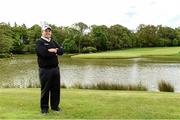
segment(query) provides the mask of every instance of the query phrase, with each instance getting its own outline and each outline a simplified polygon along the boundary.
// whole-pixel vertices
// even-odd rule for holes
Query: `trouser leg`
[[[50,102],[51,104],[51,108],[57,108],[59,106],[60,100],[60,76],[59,67],[57,67],[53,69],[53,74],[52,72],[53,75],[51,76],[53,76],[51,80],[52,80],[51,83],[52,81],[51,91],[50,89],[51,94],[50,99],[51,97]]]
[[[40,76],[41,90],[41,97],[40,101],[41,109],[48,109],[49,107],[48,102],[49,104],[49,93],[51,84],[50,77],[51,79],[51,74],[49,74],[49,69],[40,68],[39,71]]]

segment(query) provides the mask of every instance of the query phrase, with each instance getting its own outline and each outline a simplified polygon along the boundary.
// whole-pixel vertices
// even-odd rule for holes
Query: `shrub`
[[[11,57],[11,54],[5,53],[0,53],[0,58],[7,58]]]
[[[130,90],[143,91],[147,91],[147,88],[141,84],[135,85],[127,85],[117,84],[102,82],[100,82],[96,84],[86,85],[82,85],[81,83],[77,83],[72,86],[72,88],[83,89],[89,89],[104,90]]]
[[[97,52],[97,49],[93,47],[84,47],[82,51],[84,53],[89,53],[93,52],[93,53]]]
[[[75,83],[75,84],[71,86],[71,88],[82,89],[85,87],[81,86],[83,85],[79,83]]]
[[[63,88],[67,88],[67,87],[63,82],[60,87]]]
[[[158,87],[159,91],[170,92],[174,92],[174,87],[169,83],[163,80],[162,80],[158,83]]]

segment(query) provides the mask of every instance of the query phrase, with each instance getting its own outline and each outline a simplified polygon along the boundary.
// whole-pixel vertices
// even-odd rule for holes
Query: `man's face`
[[[43,30],[42,35],[44,37],[48,39],[51,38],[52,33],[50,29],[45,29],[47,30]]]

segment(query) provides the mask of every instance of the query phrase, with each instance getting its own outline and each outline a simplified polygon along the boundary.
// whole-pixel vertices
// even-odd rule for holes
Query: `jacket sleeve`
[[[39,39],[36,43],[36,49],[37,55],[42,57],[47,58],[56,56],[56,54],[48,51],[48,48],[45,48],[47,47],[43,44],[45,43],[40,40]]]
[[[55,41],[53,41],[56,47],[57,49],[58,47],[57,54],[59,55],[63,55],[64,51],[63,47],[62,47]]]

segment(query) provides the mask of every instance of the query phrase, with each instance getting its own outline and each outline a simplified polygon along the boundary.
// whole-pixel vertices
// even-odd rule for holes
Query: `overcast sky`
[[[0,22],[4,22],[13,24],[15,21],[17,24],[21,24],[25,23],[29,27],[35,24],[40,24],[41,21],[45,21],[51,24],[54,24],[58,26],[69,26],[77,22],[83,22],[88,25],[96,24],[97,25],[101,25],[103,24],[108,26],[116,24],[122,25],[130,29],[136,29],[139,24],[146,24],[159,25],[161,24],[165,26],[169,26],[174,28],[180,26],[180,0],[0,0],[1,7],[0,8]]]

